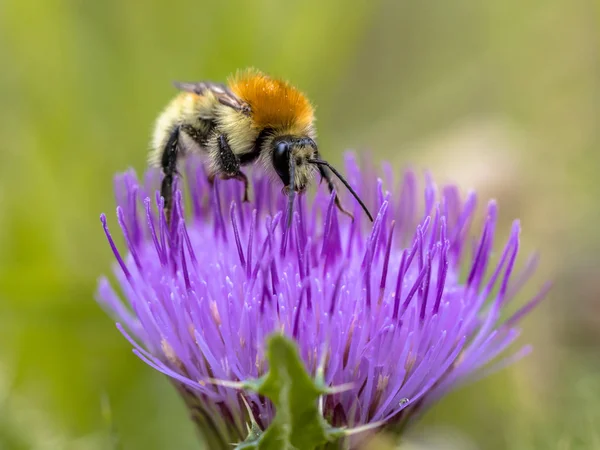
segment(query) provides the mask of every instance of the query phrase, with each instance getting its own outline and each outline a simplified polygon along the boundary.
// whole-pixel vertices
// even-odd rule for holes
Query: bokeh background
[[[523,219],[522,264],[528,254],[539,248],[542,263],[522,301],[550,277],[556,285],[545,303],[524,322],[523,338],[536,346],[532,356],[499,374],[452,394],[429,413],[409,437],[412,448],[521,449],[600,449],[600,187],[600,4],[594,0],[370,0],[236,1],[172,0],[168,2],[55,0],[2,0],[0,10],[0,449],[107,449],[115,431],[123,449],[198,449],[182,403],[166,379],[140,362],[92,298],[98,275],[109,271],[113,259],[98,220],[100,212],[113,212],[112,174],[130,167],[143,171],[152,121],[173,94],[170,80],[223,79],[234,70],[251,65],[292,80],[316,103],[321,148],[331,161],[339,162],[346,147],[371,152],[374,160],[389,159],[395,167],[429,168],[438,181],[452,181],[499,200],[505,231],[514,217]]]

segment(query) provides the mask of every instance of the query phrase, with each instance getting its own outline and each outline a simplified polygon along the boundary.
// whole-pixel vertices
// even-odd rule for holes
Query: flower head
[[[498,209],[494,202],[488,203],[479,237],[472,239],[469,229],[476,215],[476,196],[472,192],[463,199],[454,185],[438,191],[428,176],[423,191],[419,191],[415,175],[410,171],[397,183],[387,167],[382,181],[372,170],[360,170],[352,156],[346,157],[348,180],[377,214],[374,224],[367,223],[356,203],[354,220],[338,213],[332,196],[319,189],[314,198],[298,197],[291,227],[286,227],[286,199],[265,174],[253,174],[254,202],[242,203],[242,186],[234,181],[217,181],[211,188],[200,164],[191,161],[187,168],[189,215],[185,220],[183,194],[178,190],[170,227],[165,220],[155,172],[150,172],[142,183],[130,172],[116,178],[117,214],[128,252],[119,253],[102,215],[104,229],[117,260],[115,274],[121,297],[105,278],[100,281],[97,298],[119,320],[118,327],[144,362],[171,378],[214,448],[228,448],[228,443],[244,441],[250,424],[266,430],[275,414],[273,403],[260,396],[214,380],[237,382],[257,378],[266,373],[265,337],[280,332],[294,340],[308,373],[314,375],[322,368],[325,386],[351,385],[322,399],[323,417],[334,427],[358,427],[375,423],[391,427],[404,423],[454,387],[525,355],[529,348],[506,352],[519,335],[518,321],[540,301],[545,290],[511,315],[501,314],[533,270],[533,259],[518,276],[513,275],[519,244],[520,223],[515,221],[502,251],[493,254]],[[354,201],[348,196],[342,200],[351,205]]]

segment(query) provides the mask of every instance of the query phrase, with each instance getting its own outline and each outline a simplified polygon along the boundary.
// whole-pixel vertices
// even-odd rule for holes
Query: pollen
[[[179,367],[181,364],[181,362],[177,356],[176,352],[174,350],[168,342],[163,338],[161,341],[161,344],[162,350],[165,356],[170,362]]]
[[[251,106],[252,116],[257,127],[261,129],[266,127],[281,128],[288,128],[292,131],[302,131],[311,126],[314,118],[313,108],[306,96],[287,82],[272,78],[255,69],[248,69],[238,73],[230,79],[229,85],[234,94]]]

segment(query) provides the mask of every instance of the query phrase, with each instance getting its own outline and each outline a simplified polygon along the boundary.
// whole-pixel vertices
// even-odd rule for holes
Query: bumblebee
[[[216,175],[223,179],[236,179],[244,183],[244,202],[249,200],[249,182],[241,167],[257,162],[276,174],[283,184],[283,192],[288,195],[288,225],[290,224],[295,193],[303,193],[315,173],[319,172],[332,192],[335,188],[331,173],[337,176],[353,195],[372,221],[372,217],[365,205],[348,183],[336,169],[320,157],[316,139],[315,121],[313,108],[308,99],[298,90],[287,82],[272,78],[253,68],[239,72],[230,78],[227,85],[213,82],[174,82],[175,87],[181,91],[158,117],[152,139],[149,160],[150,164],[161,168],[164,175],[161,186],[161,194],[164,199],[166,216],[169,221],[171,212],[174,180],[180,159],[191,153],[205,154],[207,160],[209,181],[213,182]],[[339,210],[350,215],[342,206],[336,194],[335,203]]]

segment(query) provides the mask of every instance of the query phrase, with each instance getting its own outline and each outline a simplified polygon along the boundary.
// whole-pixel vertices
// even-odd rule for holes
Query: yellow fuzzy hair
[[[255,125],[260,129],[268,127],[279,128],[287,128],[291,131],[301,132],[311,126],[314,118],[312,106],[306,97],[294,87],[285,81],[274,79],[255,69],[249,69],[237,73],[229,81],[229,85],[234,94],[250,105]]]

